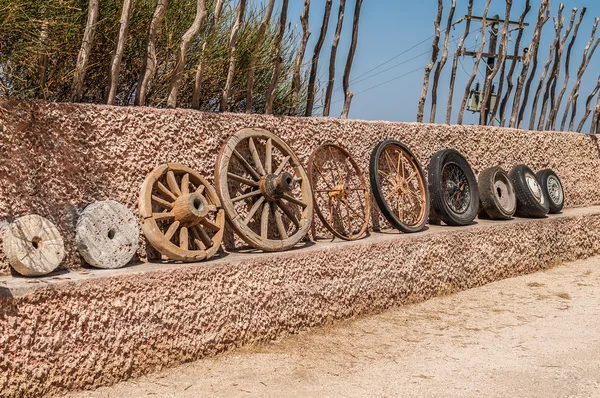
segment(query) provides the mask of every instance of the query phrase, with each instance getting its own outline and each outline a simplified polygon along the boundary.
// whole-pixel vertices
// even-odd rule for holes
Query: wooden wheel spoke
[[[227,175],[230,178],[237,181],[249,186],[253,187],[257,187],[259,186],[258,182],[243,177],[230,172],[228,172]]]
[[[259,156],[259,154],[253,139],[251,136],[248,140],[248,145],[256,168],[261,175],[266,175],[265,170]]]
[[[272,171],[272,139],[268,138],[265,145],[265,170],[267,174],[271,173]]]
[[[185,195],[189,194],[190,175],[187,173],[182,177],[181,187],[181,191],[183,195]]]
[[[283,197],[283,199],[287,200],[287,201],[299,206],[303,208],[303,209],[307,207],[307,204],[296,198],[288,194],[284,194]]]
[[[174,218],[174,214],[171,212],[164,212],[160,213],[154,213],[152,214],[152,218],[156,221],[164,221],[169,220]]]
[[[242,165],[255,180],[260,180],[261,176],[243,157],[238,151],[234,149],[232,153],[238,160]]]
[[[214,244],[212,240],[209,236],[204,230],[204,229],[199,226],[195,226],[190,228],[195,239],[195,241],[197,240],[202,244],[198,246],[200,247],[204,247],[205,248],[202,250],[206,250],[206,247],[210,247]]]
[[[238,196],[230,200],[233,203],[250,198],[257,195],[261,194],[261,191],[260,190],[257,190]]]
[[[285,227],[283,222],[281,214],[277,211],[277,207],[275,203],[270,203],[271,210],[275,219],[276,224],[279,234],[282,239],[288,239],[288,235]]]
[[[196,190],[195,193],[198,194],[203,194],[204,190],[205,190],[205,186],[204,185],[200,185]]]
[[[208,229],[214,232],[217,232],[221,229],[219,225],[218,225],[214,222],[206,218],[204,218],[203,220],[202,218],[201,224]]]
[[[163,184],[159,181],[156,183],[156,187],[160,192],[174,201],[177,200],[177,196],[172,192]]]
[[[180,222],[178,221],[174,221],[169,227],[165,233],[165,238],[169,241],[170,241],[179,227],[180,226]]]
[[[299,222],[294,214],[290,208],[284,203],[280,200],[276,201],[277,205],[294,225],[298,228],[300,228],[300,226]]]
[[[244,225],[248,225],[258,210],[265,200],[265,198],[264,197],[260,197],[254,204],[251,208],[244,220]]]
[[[268,229],[269,219],[270,207],[268,202],[263,205],[263,209],[261,217],[261,237],[264,239],[268,239]]]
[[[173,208],[173,204],[155,195],[152,195],[151,198],[153,202],[159,205],[168,210],[174,209]]]
[[[166,180],[169,187],[172,192],[178,197],[182,195],[182,193],[178,184],[177,183],[174,172],[171,170],[169,170],[166,175]]]
[[[273,174],[277,175],[281,174],[281,173],[291,158],[290,156],[286,156],[279,165],[275,172]]]
[[[188,228],[183,226],[180,230],[179,239],[180,244],[180,248],[183,250],[188,250],[189,246],[189,235]]]

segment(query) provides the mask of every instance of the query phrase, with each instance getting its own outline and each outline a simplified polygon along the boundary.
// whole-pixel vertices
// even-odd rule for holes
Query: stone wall
[[[454,148],[462,152],[471,163],[476,173],[489,166],[500,165],[509,168],[518,163],[526,163],[535,170],[551,167],[558,173],[564,184],[567,207],[600,204],[600,152],[596,141],[583,134],[527,132],[519,130],[476,126],[454,126],[408,123],[373,122],[319,118],[274,117],[258,115],[204,113],[191,110],[165,110],[35,102],[30,104],[0,103],[0,223],[28,213],[40,214],[55,223],[65,238],[68,254],[62,268],[71,269],[80,267],[83,263],[74,250],[74,230],[79,213],[86,205],[95,200],[114,199],[136,211],[139,187],[148,172],[160,163],[179,162],[187,164],[212,180],[218,150],[228,136],[245,127],[261,127],[272,131],[286,140],[304,162],[317,145],[327,142],[340,143],[351,150],[366,174],[369,154],[377,142],[385,138],[396,138],[406,143],[425,166],[434,152],[444,148]],[[0,274],[9,272],[6,261],[0,252]]]

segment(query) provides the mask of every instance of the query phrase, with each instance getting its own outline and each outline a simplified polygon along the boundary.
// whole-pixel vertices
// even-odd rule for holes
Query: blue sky
[[[437,0],[410,1],[400,0],[363,0],[358,47],[351,75],[356,82],[350,86],[355,94],[350,114],[351,118],[372,120],[415,121],[418,101],[422,85],[424,67],[429,62],[431,51],[431,37],[434,32],[433,22],[437,12]],[[569,94],[580,61],[583,49],[589,39],[594,18],[600,15],[600,2],[593,0],[565,0],[564,16],[567,24],[573,7],[587,7],[587,13],[582,25],[573,51],[571,67],[571,83],[565,97]],[[343,71],[349,46],[355,0],[347,0],[345,21],[337,59],[336,84],[331,115],[337,117],[341,112],[343,97],[341,88]],[[309,20],[312,34],[307,49],[306,61],[309,62],[319,32],[323,14],[325,0],[312,0]],[[600,50],[599,48],[585,75],[580,93],[580,116],[587,97],[596,84],[600,70]],[[457,120],[456,115],[474,60],[464,56],[457,72],[453,121]],[[325,82],[329,61],[329,56],[338,9],[339,0],[334,0],[330,27],[320,60],[319,75]],[[451,60],[446,66],[440,80],[437,121],[443,123],[451,66]],[[542,68],[548,57],[550,45],[554,37],[553,23],[549,21],[545,27],[540,48],[538,73]],[[526,30],[522,43],[523,47],[528,47],[535,22],[540,0],[531,0],[532,8],[526,21],[532,25]],[[290,0],[288,20],[300,30],[299,19],[303,5],[303,0]],[[464,29],[464,23],[458,25],[452,33],[450,51],[450,58]],[[480,24],[474,24],[475,29],[466,43],[467,48],[476,46],[482,38],[479,32]],[[489,15],[504,14],[505,2],[501,0],[492,0]],[[514,0],[511,19],[517,20],[524,8],[525,0]],[[366,72],[425,40],[425,42],[367,75],[357,79]],[[467,12],[467,0],[457,0],[456,20]],[[451,0],[446,0],[442,23],[442,41]],[[485,0],[475,0],[474,15],[482,15]],[[478,116],[465,111],[465,124],[478,123]],[[552,1],[552,15],[556,15],[560,1]],[[430,96],[426,105],[425,120],[429,120]],[[371,78],[363,79],[390,67],[390,69]],[[482,62],[480,69],[482,75],[485,70]],[[537,86],[537,78],[532,86],[534,91]],[[512,38],[513,43],[516,35],[514,31]]]

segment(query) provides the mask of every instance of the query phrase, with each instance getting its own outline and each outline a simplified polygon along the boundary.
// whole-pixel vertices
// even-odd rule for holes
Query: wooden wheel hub
[[[198,225],[208,214],[211,207],[206,199],[202,194],[196,193],[191,193],[191,194],[179,196],[173,204],[173,210],[174,219],[180,223],[180,225],[188,227]]]
[[[278,175],[272,174],[268,174],[262,177],[259,182],[259,186],[262,194],[267,200],[272,202],[283,198],[284,194],[292,192],[294,188],[295,184],[293,177],[290,173],[284,172]]]

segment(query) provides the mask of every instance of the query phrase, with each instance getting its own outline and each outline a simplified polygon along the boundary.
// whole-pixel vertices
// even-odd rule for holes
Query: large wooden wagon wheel
[[[158,167],[150,173],[142,184],[139,201],[139,210],[142,221],[142,231],[152,246],[163,255],[172,260],[188,262],[198,261],[210,258],[218,251],[223,237],[225,218],[221,203],[213,187],[195,171],[184,165],[172,163],[168,163]]]
[[[309,179],[298,158],[284,141],[266,130],[254,128],[248,128],[240,131],[229,138],[219,153],[215,175],[215,184],[226,214],[234,230],[244,241],[253,247],[265,251],[275,251],[288,250],[298,243],[308,232],[312,219],[313,203]]]
[[[370,178],[373,195],[383,215],[393,227],[407,233],[417,232],[423,229],[428,219],[430,206],[429,199],[429,192],[425,174],[419,162],[406,145],[399,141],[387,139],[379,143],[372,152],[370,162]]]
[[[368,186],[358,165],[346,149],[334,144],[325,144],[316,148],[309,158],[308,173],[312,186],[316,213],[327,229],[337,237],[346,240],[357,240],[365,234],[368,226],[370,211],[370,192]]]

